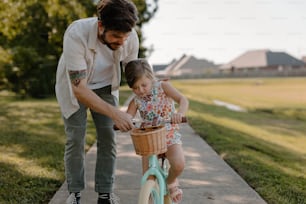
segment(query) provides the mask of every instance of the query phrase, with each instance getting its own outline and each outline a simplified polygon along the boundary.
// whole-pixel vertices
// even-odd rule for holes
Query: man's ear
[[[98,23],[98,29],[100,33],[103,33],[104,29],[102,22],[99,20]]]
[[[99,28],[103,28],[103,26],[102,21],[98,20],[98,24]]]

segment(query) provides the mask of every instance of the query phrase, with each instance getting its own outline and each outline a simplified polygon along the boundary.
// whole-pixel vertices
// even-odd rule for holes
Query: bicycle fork
[[[157,200],[154,200],[154,203],[164,204],[164,197],[167,193],[166,185],[167,169],[164,165],[165,165],[163,160],[162,168],[160,165],[158,159],[156,155],[151,155],[149,158],[149,169],[146,171],[141,180],[141,185],[144,185],[147,180],[149,176],[154,176],[155,182],[156,185],[152,191],[153,195],[154,194],[153,198]]]

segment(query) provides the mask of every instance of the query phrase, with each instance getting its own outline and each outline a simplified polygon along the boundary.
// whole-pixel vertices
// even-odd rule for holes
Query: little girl
[[[125,68],[125,74],[128,85],[133,91],[136,96],[131,101],[128,107],[127,111],[133,118],[138,110],[142,119],[145,121],[153,121],[153,118],[157,117],[162,120],[171,120],[172,124],[166,124],[167,136],[166,135],[167,149],[166,156],[170,164],[169,174],[167,178],[167,185],[172,202],[179,203],[182,199],[183,192],[179,187],[179,183],[177,178],[182,172],[184,168],[185,162],[182,146],[181,135],[178,131],[178,123],[182,122],[182,117],[185,116],[189,104],[187,99],[167,81],[157,81],[151,67],[145,59],[138,59],[129,62]],[[148,168],[148,157],[142,157],[143,169],[144,173]],[[175,110],[174,100],[178,105],[177,113]]]

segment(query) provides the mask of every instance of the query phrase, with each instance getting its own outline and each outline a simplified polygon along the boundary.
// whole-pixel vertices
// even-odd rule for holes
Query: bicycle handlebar
[[[188,117],[184,116],[183,115],[181,123],[187,123],[187,118]],[[171,118],[170,120],[165,120],[161,121],[161,124],[169,123],[174,124],[171,122]],[[113,129],[115,130],[119,130],[119,129],[114,123]],[[153,125],[151,125],[151,127],[156,127]],[[132,123],[135,125],[135,122]]]

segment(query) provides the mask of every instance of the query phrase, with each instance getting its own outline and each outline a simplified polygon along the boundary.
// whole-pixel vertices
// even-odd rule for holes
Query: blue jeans
[[[66,120],[64,117],[64,122],[67,139],[65,146],[65,153],[64,157],[65,165],[65,173],[69,192],[79,192],[84,189],[85,185],[84,170],[84,162],[85,154],[84,150],[87,121],[87,107],[80,103],[80,109]],[[108,117],[90,110],[96,128],[97,138],[97,156],[95,174],[95,192],[106,193],[112,192],[113,188],[115,166],[116,152],[115,133],[113,129],[113,121]],[[118,102],[115,97],[111,95],[111,88],[109,86],[104,88],[93,90],[100,98],[109,103],[116,106]]]

